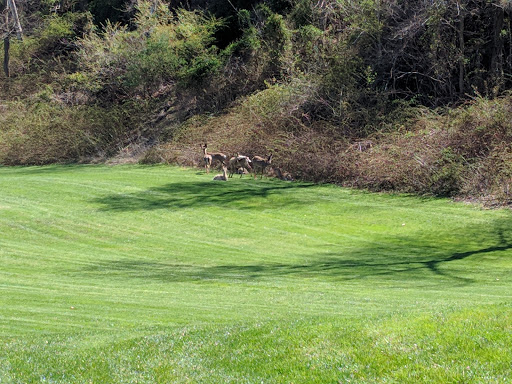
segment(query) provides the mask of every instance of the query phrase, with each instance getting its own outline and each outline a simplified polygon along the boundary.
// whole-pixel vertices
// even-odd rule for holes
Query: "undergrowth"
[[[409,111],[404,122],[393,130],[383,131],[364,137],[337,137],[331,133],[333,128],[328,122],[309,124],[293,113],[301,102],[300,96],[289,89],[281,89],[273,87],[248,98],[245,102],[224,115],[191,119],[174,131],[173,141],[151,149],[143,162],[159,161],[194,166],[200,165],[202,158],[197,143],[208,142],[211,148],[233,155],[238,152],[251,156],[274,153],[274,166],[290,172],[297,178],[318,182],[327,182],[379,191],[391,191],[481,200],[490,205],[509,204],[512,200],[511,184],[512,180],[512,124],[509,118],[512,107],[512,97],[508,96],[492,100],[481,98],[446,113],[419,109]]]

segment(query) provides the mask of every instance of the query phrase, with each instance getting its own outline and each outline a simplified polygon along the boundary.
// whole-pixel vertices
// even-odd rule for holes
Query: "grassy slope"
[[[511,380],[512,308],[512,215],[507,211],[486,211],[445,200],[373,194],[327,186],[234,178],[227,183],[213,183],[210,175],[188,169],[159,166],[54,166],[0,169],[0,382],[203,382],[208,383],[311,382],[504,382]]]

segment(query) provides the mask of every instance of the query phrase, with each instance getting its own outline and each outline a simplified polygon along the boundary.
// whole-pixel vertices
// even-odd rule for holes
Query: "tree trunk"
[[[464,53],[465,49],[464,42],[464,12],[460,3],[459,5],[459,56],[459,92],[462,96],[464,92],[464,62],[465,58]]]
[[[5,25],[6,33],[7,33],[4,39],[4,56],[3,67],[6,77],[9,77],[9,59],[10,41],[9,20],[9,0],[6,0],[5,5]]]
[[[5,4],[5,10],[4,8],[5,16],[5,23],[6,35],[4,39],[4,56],[3,67],[6,77],[10,76],[9,65],[10,35],[11,31],[9,26],[10,22],[9,16],[11,15],[14,23],[14,28],[16,32],[18,39],[22,40],[22,30],[17,11],[15,0],[7,0],[2,4]]]
[[[496,6],[494,12],[494,26],[493,35],[491,63],[491,74],[492,82],[496,88],[492,93],[499,91],[499,87],[503,82],[504,77],[503,70],[503,39],[501,33],[503,28],[504,20],[504,9],[500,7]]]
[[[8,10],[12,15],[17,37],[20,41],[22,38],[22,30],[18,15],[17,8],[15,2],[15,0],[7,0],[7,4]]]
[[[509,41],[508,52],[507,68],[506,70],[510,73],[512,70],[512,14],[509,10],[508,13],[508,43]]]
[[[4,58],[3,67],[5,75],[8,77],[10,76],[9,69],[9,56],[10,42],[10,38],[8,34],[4,39]]]

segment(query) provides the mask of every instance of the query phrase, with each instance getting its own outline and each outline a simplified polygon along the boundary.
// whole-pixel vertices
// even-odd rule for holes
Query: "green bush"
[[[92,33],[81,40],[79,56],[84,71],[92,83],[103,84],[102,91],[112,98],[118,98],[124,95],[146,95],[157,90],[160,85],[172,82],[185,86],[197,84],[215,73],[222,64],[217,48],[213,44],[213,34],[221,24],[217,19],[207,17],[198,12],[179,10],[174,15],[162,2],[155,8],[148,2],[139,0],[135,22],[136,28],[131,31],[120,25],[107,23],[103,35]]]
[[[57,63],[64,70],[69,69],[74,69],[74,62],[69,55],[76,50],[76,40],[92,28],[91,15],[88,13],[72,12],[61,15],[53,14],[43,17],[40,22],[40,25],[28,34],[24,36],[22,41],[12,40],[10,55],[11,56],[10,65],[11,71],[13,75],[18,76],[29,73],[46,72],[54,70]]]
[[[222,53],[225,57],[236,56],[241,56],[246,58],[250,58],[252,54],[261,48],[261,39],[258,31],[251,20],[251,13],[245,9],[237,11],[237,21],[239,30],[242,31],[242,36],[238,39],[232,42],[224,49]]]

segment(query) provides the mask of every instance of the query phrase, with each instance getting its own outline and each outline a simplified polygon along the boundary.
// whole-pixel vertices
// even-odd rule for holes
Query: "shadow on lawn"
[[[256,182],[249,181],[244,183],[197,182],[172,183],[138,192],[126,194],[113,194],[94,199],[93,202],[101,205],[100,211],[129,211],[146,210],[188,208],[207,206],[236,206],[243,209],[257,208],[259,206],[254,202],[263,201],[272,195],[276,195],[290,189],[310,188],[313,184],[296,183]],[[272,207],[300,204],[298,200],[289,198],[277,202],[273,201]],[[267,205],[260,208],[269,208]]]
[[[398,245],[380,245],[342,253],[331,252],[329,258],[323,254],[307,256],[308,262],[294,264],[280,263],[268,263],[241,265],[227,265],[205,266],[134,260],[120,260],[107,262],[88,267],[85,273],[105,274],[110,277],[154,279],[166,282],[182,282],[200,280],[248,281],[290,276],[304,278],[316,278],[325,280],[346,281],[370,278],[378,278],[402,281],[414,280],[416,285],[421,281],[431,284],[442,283],[442,284],[467,285],[486,278],[485,268],[481,268],[473,261],[469,264],[459,264],[455,262],[488,254],[492,252],[504,252],[512,249],[512,228],[510,220],[497,225],[494,232],[489,230],[482,237],[482,244],[495,243],[493,245],[463,252],[450,252],[438,246],[423,242],[423,246],[411,239],[406,239]],[[479,261],[483,267],[486,260],[482,257]],[[466,236],[470,239],[474,233],[470,231]],[[216,259],[213,253],[211,259]]]

